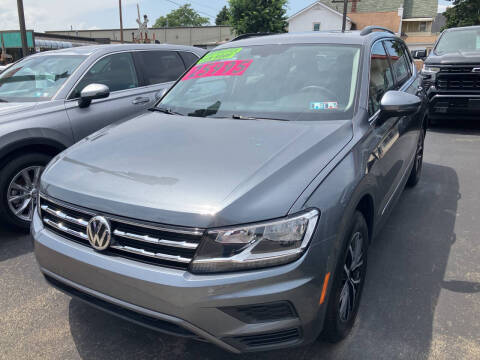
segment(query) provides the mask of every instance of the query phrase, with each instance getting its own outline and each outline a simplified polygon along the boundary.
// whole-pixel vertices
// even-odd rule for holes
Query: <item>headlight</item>
[[[442,68],[438,67],[424,65],[421,72],[429,74],[434,74],[438,73],[441,69]]]
[[[190,266],[190,270],[195,273],[221,272],[261,268],[289,263],[297,259],[302,255],[309,244],[319,217],[319,210],[313,209],[306,212],[285,219],[249,225],[207,231]]]

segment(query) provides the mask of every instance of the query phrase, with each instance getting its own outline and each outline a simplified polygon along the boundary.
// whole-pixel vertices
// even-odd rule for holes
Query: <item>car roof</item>
[[[203,49],[191,46],[167,44],[105,44],[101,45],[89,45],[49,51],[38,53],[31,56],[67,55],[91,55],[95,53],[99,53],[104,54],[112,52],[125,51],[152,50],[180,50],[194,52],[198,54],[202,54],[207,52]]]
[[[459,31],[473,29],[480,29],[480,26],[476,25],[478,26],[469,26],[461,27],[451,28],[445,29],[446,32]]]
[[[253,35],[249,37],[234,41],[219,46],[215,49],[256,45],[279,44],[308,43],[336,44],[355,45],[367,45],[378,39],[387,37],[392,38],[399,38],[394,35],[385,31],[376,31],[363,35],[361,31],[348,31],[344,32],[338,31],[312,31],[308,32],[290,33],[258,36]]]

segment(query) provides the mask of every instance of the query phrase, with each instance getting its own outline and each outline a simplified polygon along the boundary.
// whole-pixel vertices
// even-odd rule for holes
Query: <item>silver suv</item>
[[[88,135],[115,121],[135,117],[150,107],[167,88],[193,63],[206,52],[202,49],[172,45],[100,45],[46,52],[30,56],[11,66],[0,75],[0,221],[21,228],[28,228],[33,212],[39,178],[45,166],[53,156]]]
[[[204,339],[235,352],[264,350],[310,343],[321,333],[330,341],[339,341],[349,334],[355,320],[366,275],[368,246],[387,219],[406,184],[413,186],[420,180],[426,122],[426,96],[411,57],[403,41],[392,34],[368,28],[361,32],[285,34],[251,38],[226,43],[201,58],[146,115],[106,127],[65,151],[50,163],[41,179],[39,205],[32,224],[36,258],[47,280],[61,289],[110,312],[171,334]]]

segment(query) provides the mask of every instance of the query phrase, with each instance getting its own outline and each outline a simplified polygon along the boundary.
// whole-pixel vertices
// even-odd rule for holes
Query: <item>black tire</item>
[[[407,187],[413,187],[418,184],[419,180],[420,180],[423,167],[424,141],[426,133],[425,129],[421,129],[417,145],[414,162],[411,172],[407,181]]]
[[[333,283],[330,292],[322,339],[332,343],[338,342],[344,339],[350,332],[354,324],[361,298],[366,273],[367,263],[367,254],[369,239],[369,233],[367,224],[364,217],[361,212],[356,211],[350,223],[349,229],[346,233],[345,238],[345,248],[338,261],[337,267],[333,279]],[[361,250],[361,255],[362,263],[352,272],[349,271],[351,278],[359,281],[357,288],[348,280],[348,276],[344,268],[346,264],[348,269],[353,263],[353,257],[351,251],[356,252],[355,250]],[[353,288],[356,288],[353,302],[345,301],[344,293],[353,294]],[[350,310],[347,317],[343,310]],[[361,236],[361,245],[359,245],[358,236]],[[346,308],[342,305],[350,304],[350,307]],[[356,247],[351,246],[355,243]]]
[[[7,193],[11,182],[23,169],[40,166],[41,167],[45,167],[51,159],[50,155],[39,153],[27,153],[13,158],[7,163],[3,167],[0,171],[0,221],[7,226],[14,229],[28,231],[31,222],[24,220],[15,215],[9,206]]]

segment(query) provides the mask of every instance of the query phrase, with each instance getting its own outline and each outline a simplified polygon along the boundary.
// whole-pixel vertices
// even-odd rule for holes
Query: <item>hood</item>
[[[453,53],[437,54],[433,50],[425,62],[426,65],[458,65],[469,64],[476,65],[480,64],[480,52],[476,51],[477,52],[465,52],[461,51]]]
[[[64,201],[109,214],[174,225],[204,227],[229,225],[257,221],[284,216],[301,193],[319,172],[352,138],[352,121],[291,122],[268,120],[242,120],[186,117],[156,113],[148,113],[137,118],[108,127],[92,135],[63,153],[52,162],[42,177],[41,187],[45,194]]]
[[[35,102],[0,102],[0,123],[2,120],[2,116],[17,113],[19,112],[28,110],[36,106],[38,104]]]

